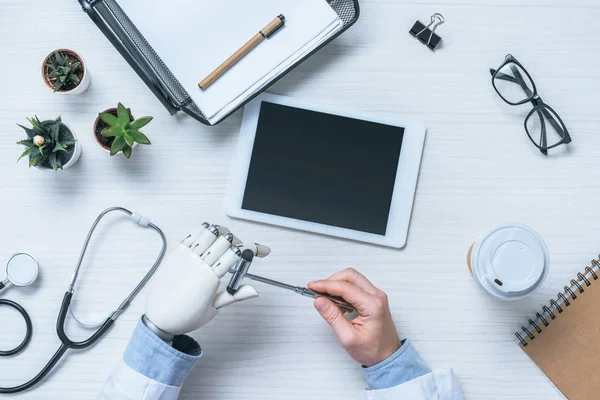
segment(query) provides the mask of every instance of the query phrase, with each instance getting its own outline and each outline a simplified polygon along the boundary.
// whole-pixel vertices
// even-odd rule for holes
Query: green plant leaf
[[[25,131],[28,137],[32,139],[32,138],[36,136],[36,132],[32,129],[31,129],[19,124],[16,124],[20,127]]]
[[[29,123],[30,122],[36,133],[37,134],[42,134],[45,132],[41,126],[39,119],[38,120],[37,116],[33,118],[28,118]]]
[[[29,166],[30,168],[35,165],[39,165],[40,160],[41,162],[42,156],[43,155],[39,154],[31,158],[30,159]]]
[[[72,82],[77,83],[81,82],[80,81],[79,77],[73,73],[72,72],[69,76],[69,78]]]
[[[119,136],[114,138],[114,140],[111,147],[110,155],[113,156],[123,149],[126,145],[125,141],[124,136]]]
[[[108,137],[112,137],[123,136],[124,132],[121,127],[116,126],[112,126],[102,130],[101,133],[104,136]]]
[[[75,71],[80,68],[81,64],[80,62],[75,62],[71,64],[71,70],[74,71]]]
[[[52,150],[53,153],[55,153],[59,151],[67,151],[67,150],[64,146],[64,145],[58,142],[57,141],[53,149]]]
[[[130,122],[129,113],[125,107],[122,103],[118,103],[117,111],[118,117],[119,122],[122,127],[126,127],[129,122]]]
[[[123,153],[128,160],[131,156],[132,152],[132,147],[125,145],[123,148]]]
[[[17,144],[29,147],[34,146],[33,139],[25,139],[27,140],[22,140],[17,142]]]
[[[130,126],[132,130],[138,130],[145,126],[150,122],[152,121],[153,117],[147,116],[146,117],[142,117],[132,122]]]
[[[125,132],[124,138],[127,145],[132,146],[136,142],[130,133],[131,132]]]
[[[58,170],[57,154],[55,153],[51,153],[48,157],[48,162],[55,172],[56,171]]]
[[[57,119],[49,128],[49,133],[51,137],[54,142],[58,142],[59,138],[60,123],[61,125],[60,119]]]
[[[138,131],[131,131],[130,134],[135,141],[136,142],[140,144],[146,145],[150,145],[151,143],[149,139],[142,133]]]
[[[64,83],[59,80],[56,80],[53,85],[54,89],[54,92],[56,92],[60,90],[64,84]]]
[[[21,154],[22,155],[18,158],[17,162],[21,160],[22,158],[27,156],[31,154],[33,152],[34,148],[35,147],[31,147],[27,149]]]
[[[119,124],[118,118],[113,115],[109,113],[100,113],[99,115],[102,121],[104,121],[104,122],[112,127],[120,125]]]

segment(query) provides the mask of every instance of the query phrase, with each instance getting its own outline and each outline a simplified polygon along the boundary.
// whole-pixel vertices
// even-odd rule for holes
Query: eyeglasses
[[[515,106],[529,102],[533,103],[533,108],[525,119],[524,126],[530,140],[543,154],[547,155],[547,150],[572,141],[567,129],[562,120],[552,108],[543,102],[537,92],[535,84],[529,73],[512,55],[508,54],[503,64],[496,70],[490,69],[493,87],[501,98],[510,105]]]

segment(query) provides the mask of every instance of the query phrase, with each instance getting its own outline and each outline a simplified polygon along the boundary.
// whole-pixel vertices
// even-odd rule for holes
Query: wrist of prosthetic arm
[[[241,250],[251,250],[254,256],[263,257],[269,254],[270,248],[254,244],[248,246],[244,245],[231,233],[225,228],[204,223],[198,231],[187,235],[158,270],[150,284],[143,321],[148,328],[165,342],[170,343],[176,335],[181,335],[197,330],[212,320],[222,308],[240,301],[258,297],[258,293],[252,286],[236,284],[236,290],[219,290],[221,280],[240,260]]]

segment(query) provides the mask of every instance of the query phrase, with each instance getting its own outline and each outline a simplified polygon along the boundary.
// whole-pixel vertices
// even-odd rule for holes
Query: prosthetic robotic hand
[[[145,325],[162,339],[168,342],[176,335],[181,335],[197,330],[212,320],[218,313],[221,308],[243,300],[258,297],[258,293],[252,286],[244,285],[219,292],[220,279],[236,266],[242,253],[248,254],[248,249],[256,257],[265,257],[271,252],[268,247],[256,244],[244,245],[226,228],[204,223],[199,230],[186,236],[156,273],[152,281],[147,299],[144,321]]]

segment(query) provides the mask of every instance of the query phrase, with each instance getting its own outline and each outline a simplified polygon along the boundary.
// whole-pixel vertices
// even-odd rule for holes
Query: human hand
[[[402,346],[390,312],[387,295],[377,288],[364,276],[352,268],[335,273],[326,280],[315,281],[308,284],[309,289],[342,297],[357,309],[359,316],[349,322],[344,315],[344,311],[328,299],[323,297],[317,297],[313,304],[317,310],[334,331],[341,345],[354,360],[367,367],[380,363],[397,351]]]
[[[258,293],[252,286],[242,285],[233,295],[224,290],[219,293],[220,279],[239,261],[239,256],[231,250],[233,244],[241,243],[225,228],[221,228],[221,232],[212,233],[204,227],[195,232],[187,235],[159,269],[151,282],[146,305],[146,316],[154,326],[171,335],[178,335],[188,333],[198,329],[210,322],[218,313],[220,309],[237,302],[258,297]],[[265,257],[271,249],[253,243],[249,246],[241,246],[240,250],[249,249],[258,257]]]

